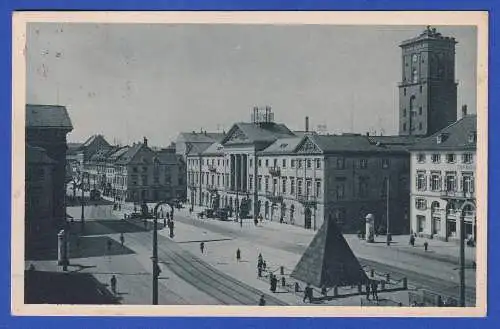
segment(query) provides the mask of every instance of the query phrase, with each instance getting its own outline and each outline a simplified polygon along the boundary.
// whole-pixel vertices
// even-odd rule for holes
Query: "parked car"
[[[220,209],[216,210],[215,214],[215,218],[217,218],[223,221],[224,221],[228,220],[229,214],[229,213],[228,209],[222,208],[224,209]]]

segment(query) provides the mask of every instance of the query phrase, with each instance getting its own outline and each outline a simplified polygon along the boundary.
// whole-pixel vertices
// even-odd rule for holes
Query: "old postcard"
[[[283,316],[482,316],[486,315],[487,141],[487,63],[488,17],[485,12],[449,12],[91,12],[18,12],[13,16],[14,44],[12,239],[12,314],[20,315]]]

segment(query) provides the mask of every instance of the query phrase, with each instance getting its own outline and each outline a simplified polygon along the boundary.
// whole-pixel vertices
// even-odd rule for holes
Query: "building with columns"
[[[297,225],[309,229],[318,229],[326,218],[336,220],[348,233],[363,229],[364,217],[369,213],[375,214],[380,227],[386,224],[387,180],[389,183],[389,205],[391,214],[391,229],[394,233],[408,231],[409,159],[406,147],[414,142],[414,138],[395,136],[373,137],[356,134],[332,135],[318,135],[309,131],[306,123],[306,133],[294,133],[283,125],[268,121],[274,117],[269,107],[263,112],[264,124],[259,120],[249,123],[237,123],[229,131],[225,139],[199,152],[187,155],[188,203],[214,209],[221,208],[238,209],[241,217],[261,217],[267,220]],[[253,117],[258,116],[258,108]]]
[[[431,136],[420,141],[411,148],[411,230],[421,236],[436,238],[444,240],[452,239],[456,240],[460,235],[460,219],[464,219],[465,237],[475,239],[476,233],[476,209],[475,182],[477,130],[476,123],[477,119],[476,115],[467,115],[464,108],[463,118]]]

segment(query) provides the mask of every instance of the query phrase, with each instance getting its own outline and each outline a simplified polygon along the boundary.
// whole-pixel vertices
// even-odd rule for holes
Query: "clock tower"
[[[399,85],[399,134],[406,136],[412,135],[419,136],[428,136],[442,129],[457,120],[457,84],[455,80],[455,46],[457,42],[451,37],[445,37],[434,28],[428,26],[419,36],[402,42],[400,46],[402,50],[402,81]]]

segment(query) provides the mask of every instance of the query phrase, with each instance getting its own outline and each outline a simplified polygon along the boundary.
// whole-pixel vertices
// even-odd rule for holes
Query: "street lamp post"
[[[465,247],[464,242],[465,238],[464,225],[464,219],[463,210],[462,210],[459,217],[460,241],[459,267],[459,278],[460,282],[459,291],[459,302],[461,307],[465,307]]]
[[[158,305],[158,280],[159,274],[158,257],[157,228],[158,220],[157,209],[155,209],[153,225],[153,253],[152,258],[153,276],[153,280],[152,284],[153,288],[152,297],[152,304],[154,305]]]
[[[390,192],[390,177],[387,177],[386,187],[387,191],[386,204],[386,234],[387,244],[389,247],[391,242],[390,229],[390,212],[389,208]]]

